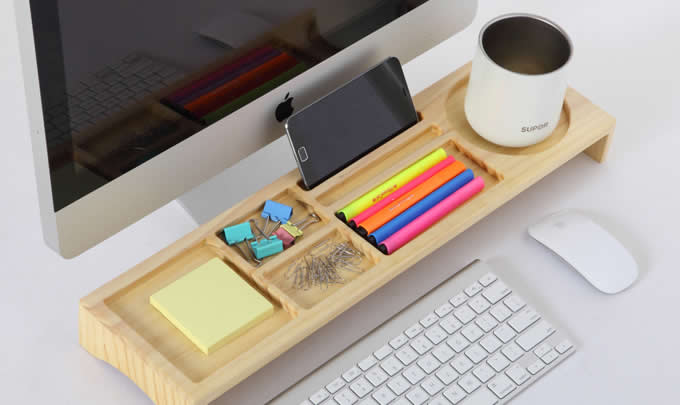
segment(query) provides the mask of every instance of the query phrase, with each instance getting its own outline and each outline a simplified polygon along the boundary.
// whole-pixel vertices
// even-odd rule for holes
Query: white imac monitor
[[[397,56],[404,64],[468,26],[476,14],[477,0],[186,0],[15,0],[20,46],[44,237],[48,245],[65,257],[74,257],[160,207],[181,196],[280,138],[284,132],[281,122],[296,108],[301,108],[389,56]],[[255,164],[266,172],[267,160]],[[220,189],[229,190],[229,184],[221,184]]]

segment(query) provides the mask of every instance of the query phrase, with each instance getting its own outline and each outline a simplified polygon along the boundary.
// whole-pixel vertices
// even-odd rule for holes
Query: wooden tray
[[[416,104],[424,119],[419,123],[310,192],[302,189],[297,171],[291,172],[81,300],[79,315],[80,344],[91,354],[109,363],[127,375],[157,404],[207,404],[277,357],[540,179],[583,151],[599,162],[604,159],[615,125],[614,119],[575,91],[568,91],[560,123],[552,136],[538,145],[515,149],[492,145],[475,134],[464,117],[463,103],[470,67],[466,65],[415,97]],[[334,212],[426,154],[440,147],[462,161],[487,183],[482,192],[391,256],[385,256],[335,217]],[[213,257],[220,257],[275,303],[276,310],[273,316],[213,354],[205,356],[149,304],[149,296]],[[258,215],[265,199],[273,199],[293,206],[296,218],[307,212],[315,211],[323,221],[306,229],[304,237],[294,246],[277,256],[268,259],[258,269],[242,258],[237,249],[227,246],[218,235],[224,227]],[[328,239],[348,242],[365,254],[364,272],[351,275],[347,283],[324,290],[315,288],[307,291],[295,290],[283,276],[290,262],[306,254],[315,244]]]

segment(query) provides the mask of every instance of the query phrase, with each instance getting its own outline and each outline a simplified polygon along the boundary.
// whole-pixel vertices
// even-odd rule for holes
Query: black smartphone
[[[285,124],[287,135],[291,145],[305,186],[308,190],[314,187],[418,122],[418,116],[405,80],[401,64],[397,58],[392,57],[290,117]]]

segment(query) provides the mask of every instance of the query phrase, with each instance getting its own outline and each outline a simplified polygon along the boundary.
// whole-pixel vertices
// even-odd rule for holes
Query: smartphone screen
[[[399,60],[395,58],[390,58],[379,65],[290,117],[286,124],[287,133],[305,185],[309,190],[418,122],[418,117],[409,92]]]

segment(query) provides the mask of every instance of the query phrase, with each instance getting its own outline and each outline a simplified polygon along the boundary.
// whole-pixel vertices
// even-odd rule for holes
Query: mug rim
[[[567,32],[559,25],[553,21],[545,17],[530,13],[520,13],[516,12],[499,15],[488,22],[482,27],[478,37],[478,47],[486,59],[499,68],[507,72],[521,76],[536,77],[545,76],[558,73],[569,65],[572,59],[574,52],[573,42]],[[530,74],[513,71],[505,67],[500,65],[489,56],[484,48],[483,41],[484,36],[489,27],[498,22],[519,17],[530,18],[542,22],[551,26],[559,32],[562,37],[566,40],[569,48],[569,55],[566,61],[558,68],[549,72],[534,74]]]

